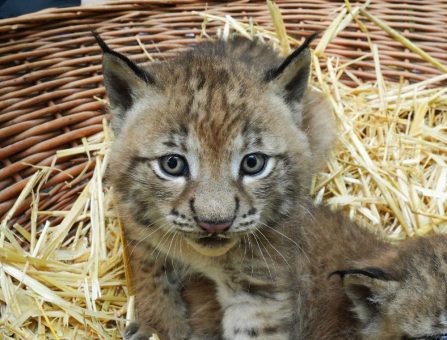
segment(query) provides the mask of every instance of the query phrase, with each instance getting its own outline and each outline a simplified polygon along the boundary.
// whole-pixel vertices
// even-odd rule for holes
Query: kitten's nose
[[[198,222],[198,225],[204,230],[210,233],[218,233],[223,232],[229,229],[232,223],[232,221],[224,221],[214,222],[206,221],[208,222],[203,221],[205,222]]]

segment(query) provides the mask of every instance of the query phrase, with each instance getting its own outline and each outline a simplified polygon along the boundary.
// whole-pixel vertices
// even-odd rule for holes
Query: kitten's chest
[[[273,266],[272,269],[267,268],[265,264],[261,265],[254,261],[252,263],[239,260],[224,264],[218,268],[214,268],[202,273],[215,282],[217,287],[219,300],[223,306],[235,305],[255,300],[259,301],[285,299],[287,289],[285,284],[286,280],[283,271],[276,271]]]
[[[206,267],[197,265],[197,269],[221,286],[223,290],[230,292],[240,291],[250,294],[255,294],[264,295],[265,297],[272,296],[278,292],[287,289],[290,284],[290,278],[292,271],[290,266],[294,262],[286,258],[291,256],[272,240],[271,242],[262,249],[253,247],[253,245],[240,244],[238,248],[223,260]]]
[[[223,326],[225,338],[247,339],[256,337],[262,339],[284,339],[288,338],[293,312],[293,305],[291,291],[287,289],[283,289],[284,285],[280,282],[280,278],[265,280],[262,274],[259,278],[243,273],[238,273],[237,275],[222,277],[217,280],[217,297],[224,313]]]

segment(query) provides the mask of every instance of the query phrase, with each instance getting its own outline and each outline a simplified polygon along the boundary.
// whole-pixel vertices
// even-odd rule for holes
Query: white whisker
[[[267,269],[268,272],[272,282],[274,281],[271,273],[270,268],[264,255],[261,248],[259,243],[258,240],[258,236],[257,238],[256,234],[252,233],[251,236],[252,234],[254,238],[260,252],[261,256],[263,259],[266,265]]]
[[[162,224],[160,225],[149,233],[150,234],[146,235],[135,244],[132,249],[130,253],[130,257],[131,256],[137,247],[139,245],[151,236],[156,232],[161,229],[166,225],[164,224]],[[161,218],[155,222],[143,227],[141,231],[142,234],[147,231],[147,229],[151,227],[157,223],[159,221],[163,219]]]
[[[306,259],[307,261],[311,261],[310,260],[307,255],[299,244],[295,241],[283,233],[270,226],[266,224],[261,222],[260,224],[265,227],[266,227],[282,236],[283,237],[293,243]]]
[[[281,257],[287,265],[290,269],[291,268],[288,262],[281,252],[276,248],[264,234],[259,228],[256,232],[259,232],[261,236],[265,237],[264,238],[269,244]]]

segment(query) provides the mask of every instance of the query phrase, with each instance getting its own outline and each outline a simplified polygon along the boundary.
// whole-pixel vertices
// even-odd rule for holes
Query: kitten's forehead
[[[139,104],[138,118],[133,123],[131,135],[139,135],[141,148],[153,148],[144,152],[154,151],[153,156],[162,155],[163,151],[184,154],[192,150],[201,158],[215,164],[227,159],[236,152],[263,152],[266,146],[284,152],[287,142],[283,136],[293,134],[293,139],[299,140],[294,129],[287,107],[282,100],[272,89],[272,85],[265,80],[265,70],[254,68],[231,59],[217,56],[207,59],[195,53],[188,59],[151,65],[149,72],[155,77],[155,83],[160,85],[157,91],[148,90],[148,95],[142,98],[143,104]]]
[[[186,141],[192,137],[212,156],[224,150],[234,148],[234,142],[241,139],[244,146],[262,144],[263,140],[263,134],[268,133],[272,126],[272,118],[278,120],[278,116],[273,113],[268,101],[263,96],[264,86],[258,86],[257,91],[243,87],[235,81],[228,80],[213,80],[207,79],[203,85],[200,74],[186,83],[179,80],[176,86],[169,86],[165,91],[170,92],[161,94],[162,102],[156,107],[144,108],[138,113],[141,117],[134,122],[132,129],[154,131],[153,136],[158,138],[162,136],[164,146],[181,146],[184,150]]]

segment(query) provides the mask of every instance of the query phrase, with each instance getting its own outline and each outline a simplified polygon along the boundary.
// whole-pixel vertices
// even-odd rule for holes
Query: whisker
[[[300,245],[295,241],[283,233],[264,223],[260,222],[261,225],[266,227],[277,233],[285,238],[291,242],[300,249],[301,249]]]
[[[244,251],[243,256],[241,262],[241,263],[245,263],[244,262],[246,255],[247,245],[245,241],[239,243],[239,246],[240,248],[243,243]],[[243,239],[244,237],[244,240],[245,240],[245,235],[244,235]]]
[[[247,234],[243,236],[245,237],[243,238],[247,237],[248,244],[249,248],[251,251],[251,262],[250,260],[251,266],[251,276],[253,279],[254,273],[254,262],[253,249],[250,238],[250,234]]]
[[[172,226],[167,230],[165,232],[157,244],[154,248],[154,249],[151,254],[151,256],[153,255],[155,251],[158,251],[158,253],[155,258],[156,261],[158,258],[158,257],[162,251],[161,250],[160,245],[164,244],[164,241],[166,237],[166,236],[170,237],[169,236],[171,232],[171,231],[176,227]],[[167,241],[168,239],[168,238],[166,239]]]
[[[251,236],[252,234],[254,238],[262,257],[266,265],[267,269],[268,272],[272,282],[274,281],[271,273],[270,268],[265,257],[259,244],[258,239],[256,235],[257,234],[252,233]]]
[[[165,224],[160,224],[156,229],[151,231],[148,235],[146,235],[135,244],[132,249],[130,253],[130,257],[131,256],[137,247],[139,245],[147,239],[156,232],[165,226],[167,225]],[[145,232],[147,228],[151,227],[156,223],[154,222],[149,225],[144,227],[141,233]],[[160,219],[157,221],[161,220],[163,219]]]
[[[310,260],[308,256],[301,246],[295,241],[283,233],[270,226],[266,224],[261,222],[260,224],[263,226],[268,228],[277,233],[286,239],[293,243],[306,259],[309,263],[310,261]]]
[[[166,253],[165,258],[165,265],[167,260],[167,259],[172,246],[172,244],[176,236],[177,232],[178,231],[174,231],[173,235],[172,236],[171,241],[169,245],[168,250]],[[172,263],[172,256],[171,258],[171,265]]]
[[[308,208],[304,205],[298,202],[297,201],[297,205],[309,215],[313,222],[314,220],[315,222],[315,217],[309,209],[310,208]]]
[[[264,234],[260,229],[256,230],[256,231],[260,233],[260,234],[269,244],[277,253],[277,254],[281,256],[281,257],[287,265],[290,269],[291,268],[288,262],[281,252],[276,248]]]

